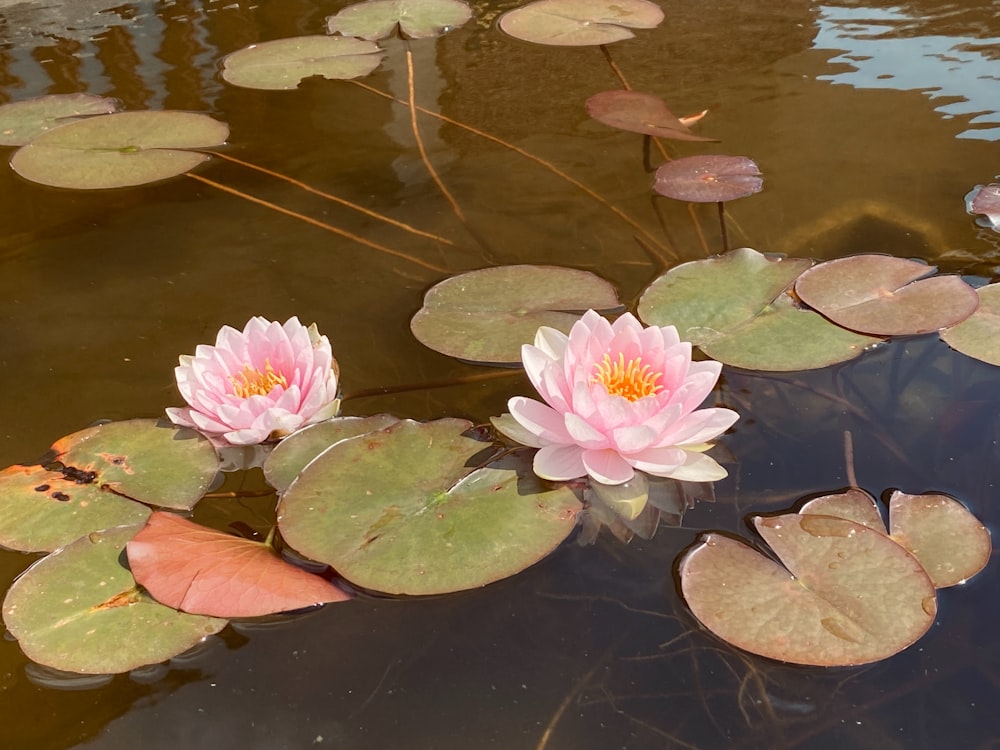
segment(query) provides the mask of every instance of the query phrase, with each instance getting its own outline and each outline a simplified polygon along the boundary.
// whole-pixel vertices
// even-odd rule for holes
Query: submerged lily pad
[[[658,194],[678,200],[690,202],[725,202],[754,194],[762,190],[763,180],[757,164],[747,157],[719,155],[697,155],[668,161],[657,169],[654,189]]]
[[[36,563],[12,584],[3,603],[3,621],[29,659],[64,671],[95,674],[120,673],[140,666],[162,662],[189,649],[207,636],[218,632],[227,624],[226,620],[186,614],[160,604],[138,588],[131,574],[120,562],[126,544],[139,530],[140,526],[125,526],[90,534]]]
[[[689,141],[713,141],[717,140],[692,133],[685,122],[672,114],[663,99],[651,94],[627,90],[613,90],[598,93],[587,99],[586,106],[587,112],[591,117],[608,126],[632,132],[671,139]]]
[[[965,355],[987,363],[1000,366],[1000,283],[994,283],[980,288],[976,290],[979,301],[978,307],[972,315],[954,327],[941,331],[940,336],[949,346]]]
[[[981,226],[1000,231],[1000,184],[992,183],[984,185],[978,185],[965,196],[967,212],[977,217],[976,223]]]
[[[501,15],[499,24],[501,29],[511,36],[525,41],[548,45],[569,46],[603,45],[632,38],[631,28],[653,28],[663,21],[663,13],[659,6],[645,0],[537,0]]]
[[[135,580],[160,603],[187,613],[229,618],[258,616],[295,610],[323,603],[348,600],[350,596],[322,578],[284,561],[268,544],[240,538],[201,526],[171,513],[155,512],[149,519],[145,527],[127,543],[128,562]]]
[[[0,145],[13,146],[22,146],[44,132],[88,116],[108,114],[116,111],[118,103],[116,99],[81,93],[50,95],[10,103],[0,106]]]
[[[459,0],[367,0],[347,6],[327,19],[329,33],[361,38],[372,41],[387,37],[399,28],[403,35],[409,38],[422,38],[435,37],[464,24],[472,17],[472,10],[468,4]]]
[[[884,255],[865,254],[827,261],[803,272],[795,282],[795,293],[808,305],[839,325],[859,332],[883,336],[925,333],[954,325],[969,317],[979,304],[975,290],[957,276],[950,275],[922,278],[936,271],[934,267],[915,261]]]
[[[234,52],[223,58],[222,77],[231,84],[246,88],[270,90],[294,90],[306,77],[319,76],[330,79],[352,79],[367,75],[377,68],[382,58],[382,52],[376,43],[348,37],[336,37],[317,35],[281,39],[255,44]]]
[[[553,266],[513,265],[481,269],[449,278],[432,287],[425,296],[423,306],[410,322],[411,331],[421,343],[439,352],[468,361],[508,364],[521,363],[521,345],[532,343],[539,326],[549,326],[567,333],[580,315],[570,311],[610,310],[620,306],[615,290],[608,282],[589,272]]]
[[[800,308],[784,290],[813,262],[807,259],[769,258],[749,248],[741,248],[717,257],[682,264],[671,269],[657,279],[643,292],[638,305],[638,315],[648,325],[675,325],[682,339],[690,341],[710,356],[727,364],[748,369],[783,371],[812,369],[851,359],[879,340],[849,331],[833,324],[815,312]]]
[[[574,493],[565,486],[550,489],[532,474],[530,456],[516,454],[487,465],[493,444],[467,436],[472,424],[460,419],[443,419],[428,423],[401,421],[381,431],[338,442],[312,462],[284,493],[278,506],[279,528],[285,541],[301,554],[334,567],[345,578],[362,588],[394,594],[437,594],[478,587],[514,575],[548,555],[573,530],[580,504]]]
[[[224,143],[229,133],[228,126],[206,115],[176,111],[137,111],[111,114],[79,120],[45,132],[15,152],[11,159],[11,167],[25,179],[55,187],[78,189],[101,189],[140,185],[177,176],[208,160],[209,155],[188,150],[218,146]]]
[[[116,526],[144,522],[151,511],[133,500],[174,509],[190,509],[202,497],[218,472],[219,458],[208,440],[195,431],[176,427],[149,418],[102,424],[62,438],[51,447],[56,461],[42,466],[12,466],[0,473],[0,545],[23,551],[51,551],[87,533]]]

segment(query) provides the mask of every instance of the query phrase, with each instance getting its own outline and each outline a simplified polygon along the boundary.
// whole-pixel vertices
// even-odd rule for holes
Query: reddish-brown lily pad
[[[984,185],[978,185],[965,196],[967,212],[977,217],[976,223],[982,226],[987,227],[996,231],[1000,231],[1000,184],[992,183]]]
[[[763,180],[757,164],[747,157],[719,155],[698,155],[673,160],[661,165],[656,172],[655,192],[674,199],[690,202],[723,202],[749,196],[762,190]]]
[[[587,112],[594,119],[608,126],[632,132],[676,140],[695,141],[717,141],[691,132],[685,120],[698,120],[699,116],[682,119],[676,117],[669,109],[663,99],[651,94],[627,90],[614,90],[601,92],[590,97],[586,103]]]

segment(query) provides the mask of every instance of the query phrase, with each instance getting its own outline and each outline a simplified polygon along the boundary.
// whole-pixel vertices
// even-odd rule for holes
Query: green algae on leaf
[[[227,624],[226,620],[186,614],[160,604],[136,586],[133,576],[121,561],[126,544],[142,527],[133,525],[91,533],[37,562],[15,581],[8,591],[3,603],[3,622],[29,658],[38,663],[69,672],[96,674],[121,673],[140,666],[162,662],[189,649],[207,636],[218,632]]]
[[[398,28],[405,37],[416,39],[440,36],[450,30],[464,25],[472,16],[472,10],[468,4],[459,0],[366,0],[348,6],[327,19],[329,33],[373,41],[387,37]]]
[[[656,27],[663,19],[663,13],[659,6],[645,0],[538,0],[505,13],[500,19],[500,28],[512,37],[533,43],[562,46],[578,46],[603,45],[632,38],[634,34],[629,30],[634,28],[647,29]]]
[[[89,116],[114,113],[119,105],[116,99],[81,93],[48,95],[0,105],[0,145],[21,147],[39,135],[52,129]]]
[[[315,76],[331,79],[352,79],[367,75],[376,69],[382,60],[382,51],[375,43],[349,37],[337,37],[316,35],[273,40],[252,45],[227,55],[222,62],[222,76],[229,84],[246,88],[270,90],[295,90],[304,79]]]
[[[567,332],[580,316],[572,311],[609,310],[621,307],[612,284],[591,273],[574,269],[550,266],[513,265],[482,269],[451,277],[437,284],[426,293],[423,305],[411,321],[410,327],[415,337],[426,346],[444,354],[468,361],[503,364],[519,364],[521,360],[521,345],[532,343],[539,326],[548,326]]]
[[[219,146],[224,143],[229,134],[228,126],[206,115],[177,111],[137,111],[110,114],[79,120],[42,133],[14,153],[10,163],[15,172],[31,181],[54,187],[74,189],[102,189],[135,186],[170,178],[184,173],[210,159],[209,155],[190,150]]]
[[[382,430],[339,442],[312,461],[281,497],[278,508],[279,529],[285,541],[300,554],[332,566],[343,577],[361,588],[393,594],[428,595],[474,588],[514,575],[545,557],[573,531],[581,503],[568,487],[550,488],[532,473],[530,457],[517,452],[490,464],[493,445],[470,436],[471,422],[448,418],[426,423],[403,420]]]

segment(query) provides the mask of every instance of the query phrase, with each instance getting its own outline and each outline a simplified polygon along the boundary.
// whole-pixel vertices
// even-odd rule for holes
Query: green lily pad
[[[976,309],[979,303],[975,290],[958,276],[948,275],[923,278],[937,269],[920,262],[890,256],[867,254],[838,259],[819,264],[801,274],[795,282],[795,291],[801,300],[840,326],[865,333],[884,336],[926,333],[955,325],[969,317]]]
[[[224,143],[229,133],[228,126],[206,115],[176,111],[137,111],[104,115],[72,122],[41,134],[15,152],[11,159],[11,167],[25,179],[55,187],[78,189],[99,189],[135,186],[173,177],[190,170],[209,159],[209,155],[188,150],[218,146]]]
[[[976,290],[979,301],[978,307],[972,315],[954,327],[941,331],[940,338],[952,348],[968,356],[990,364],[1000,366],[1000,283],[994,283],[980,288]]]
[[[717,139],[700,136],[692,132],[682,120],[673,115],[662,98],[650,94],[628,90],[614,90],[601,92],[590,97],[586,102],[586,108],[590,117],[611,127],[633,132],[676,140],[693,141],[717,141]]]
[[[116,111],[118,103],[116,99],[81,93],[74,94],[50,95],[10,103],[0,106],[0,145],[13,146],[22,146],[44,132],[88,116],[108,114]]]
[[[912,644],[930,628],[936,613],[936,590],[920,563],[905,549],[880,532],[848,520],[825,515],[789,514],[755,519],[755,527],[779,557],[785,568],[741,542],[711,533],[681,558],[679,569],[683,594],[696,617],[717,636],[747,651],[782,661],[821,666],[843,666],[861,664],[887,658]]]
[[[186,614],[159,604],[138,588],[130,572],[120,562],[127,542],[138,532],[141,526],[126,526],[89,534],[36,563],[10,586],[3,604],[3,621],[29,659],[64,671],[95,674],[120,673],[140,666],[162,662],[189,649],[207,636],[218,632],[227,624],[226,620]]]
[[[729,365],[758,370],[785,371],[812,369],[851,359],[881,340],[845,330],[812,311],[800,308],[784,290],[813,262],[806,259],[771,259],[749,248],[741,248],[719,256],[676,266],[655,280],[643,293],[638,304],[638,315],[648,325],[675,325],[681,337],[700,347],[706,354]]]
[[[281,39],[255,44],[234,52],[223,58],[222,78],[231,84],[246,88],[270,90],[292,90],[297,88],[302,80],[314,76],[321,76],[328,79],[352,79],[367,75],[376,69],[382,60],[382,51],[374,42],[347,37],[316,35]]]
[[[663,21],[663,13],[659,6],[645,0],[537,0],[501,15],[499,24],[501,29],[511,36],[524,41],[548,45],[571,46],[603,45],[632,38],[631,28],[653,28]]]
[[[383,430],[339,442],[311,462],[284,493],[278,507],[278,526],[285,541],[302,555],[330,565],[345,578],[362,588],[394,594],[429,595],[474,588],[514,575],[548,555],[573,530],[580,504],[574,493],[565,486],[549,489],[532,474],[530,457],[516,454],[477,469],[493,451],[492,444],[467,435],[472,423],[457,419],[443,419],[428,423],[401,421]]]
[[[410,322],[411,331],[421,343],[439,352],[468,361],[504,364],[519,364],[521,360],[521,345],[532,343],[539,326],[549,326],[567,333],[580,315],[570,311],[610,310],[620,306],[615,290],[608,282],[589,272],[553,266],[514,265],[481,269],[449,278],[432,287],[425,296],[423,306]]]
[[[329,33],[361,38],[372,41],[388,37],[398,28],[408,38],[425,38],[439,36],[466,23],[472,16],[472,11],[468,4],[459,0],[367,0],[346,7],[327,19]]]
[[[51,447],[57,462],[38,466],[12,466],[0,473],[0,545],[23,551],[51,551],[88,533],[114,526],[145,522],[150,509],[134,501],[178,509],[190,509],[203,496],[219,470],[219,458],[209,441],[195,431],[176,427],[150,418],[102,424],[62,438]]]
[[[400,420],[386,413],[367,417],[339,417],[316,424],[297,431],[279,443],[265,461],[263,468],[266,479],[279,493],[284,491],[304,468],[310,462],[325,450],[340,441],[352,437],[383,429]]]
[[[747,157],[722,155],[697,155],[668,161],[657,169],[654,189],[658,194],[678,200],[690,202],[723,202],[749,196],[760,191],[764,183],[757,164]]]

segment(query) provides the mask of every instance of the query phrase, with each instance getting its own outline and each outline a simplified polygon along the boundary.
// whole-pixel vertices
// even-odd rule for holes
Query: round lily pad
[[[382,52],[376,43],[350,37],[337,37],[316,35],[273,40],[248,46],[223,58],[222,76],[227,82],[240,87],[269,90],[294,90],[306,77],[319,76],[330,79],[352,79],[367,75],[377,68],[382,58]]]
[[[718,140],[693,134],[685,123],[672,114],[663,99],[654,95],[630,90],[613,90],[598,93],[587,99],[586,106],[587,112],[591,117],[608,126],[632,132],[671,139],[689,141],[714,141]]]
[[[339,442],[315,459],[285,491],[278,506],[279,528],[285,541],[301,554],[332,566],[340,575],[362,588],[394,594],[437,594],[478,587],[514,575],[548,555],[573,530],[581,504],[568,487],[547,488],[532,472],[530,456],[516,454],[476,469],[492,451],[491,444],[467,435],[472,423],[456,419],[443,419],[428,423],[401,421],[380,431]]]
[[[839,325],[859,332],[883,336],[924,333],[955,325],[970,316],[980,303],[976,291],[958,276],[948,275],[923,278],[934,272],[935,268],[919,262],[885,255],[866,254],[838,259],[819,264],[803,272],[795,282],[795,292],[805,303]]]
[[[549,326],[567,333],[580,315],[570,311],[609,310],[620,306],[615,290],[608,282],[589,272],[553,266],[513,265],[482,269],[446,279],[430,289],[425,296],[423,306],[411,320],[410,327],[415,337],[426,346],[439,352],[468,361],[504,364],[521,364],[521,345],[532,343],[539,326]]]
[[[422,38],[435,37],[464,24],[473,16],[469,5],[461,0],[368,0],[345,7],[327,20],[329,33],[375,41],[387,37],[399,28],[402,34],[409,38]]]
[[[209,635],[216,633],[228,623],[224,620],[182,613],[158,603],[138,588],[130,572],[120,563],[126,543],[138,532],[141,526],[126,526],[89,534],[35,564],[11,585],[3,604],[4,623],[29,659],[64,671],[97,674],[125,672],[140,666],[162,662],[187,650]]]
[[[967,212],[975,216],[977,224],[1000,232],[1000,184],[992,183],[984,185],[978,185],[965,196]]]
[[[697,155],[668,161],[657,169],[654,189],[658,194],[678,200],[690,202],[725,202],[754,194],[762,189],[763,181],[757,164],[747,157],[719,155]]]
[[[135,186],[169,178],[186,172],[210,158],[207,154],[186,150],[218,146],[224,143],[229,133],[228,126],[206,115],[176,111],[138,111],[111,114],[79,120],[42,133],[17,151],[11,158],[11,167],[25,179],[55,187],[78,189],[96,189]]]
[[[828,515],[846,519],[865,526],[882,533],[887,533],[882,517],[875,500],[870,494],[861,489],[852,487],[844,492],[821,496],[810,500],[800,508],[799,513],[808,514]]]
[[[940,338],[954,349],[968,356],[1000,367],[1000,283],[994,283],[975,290],[979,300],[978,307],[972,315],[955,326],[940,332]]]
[[[645,0],[537,0],[501,15],[499,25],[502,30],[515,38],[530,42],[549,45],[570,46],[604,45],[634,37],[631,28],[653,28],[663,21],[663,13],[659,6]]]
[[[116,111],[118,103],[116,99],[81,93],[50,95],[14,102],[0,106],[0,145],[13,146],[22,146],[41,134],[56,127],[70,123],[87,116],[109,114]]]

